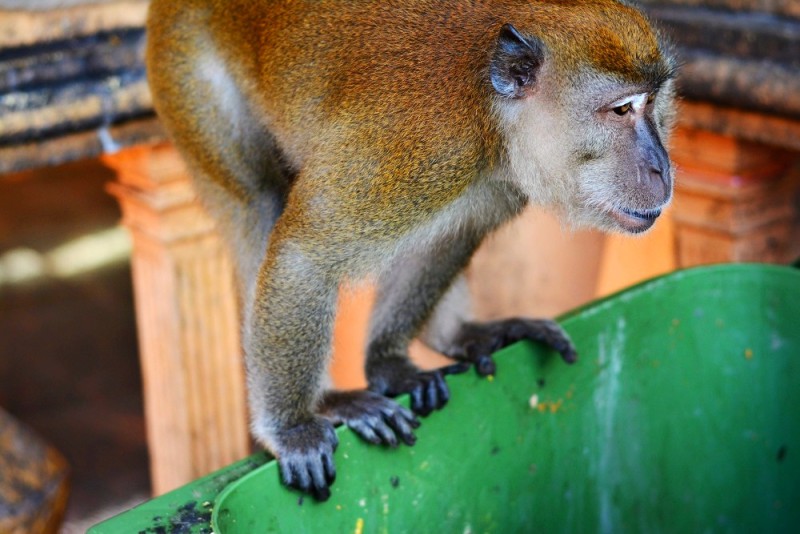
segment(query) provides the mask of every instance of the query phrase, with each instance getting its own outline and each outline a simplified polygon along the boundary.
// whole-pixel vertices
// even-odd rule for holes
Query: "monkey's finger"
[[[331,492],[329,486],[318,488],[314,487],[310,492],[314,499],[319,502],[325,502],[330,498]]]
[[[420,382],[410,391],[411,403],[411,407],[414,412],[424,417],[430,414],[433,408],[424,402],[424,385]]]
[[[361,419],[348,422],[348,427],[355,431],[361,438],[372,444],[381,444],[381,438],[376,433],[371,426]]]
[[[323,466],[323,458],[326,454],[322,453],[318,459],[313,459],[307,462],[307,467],[314,489],[321,489],[328,486]]]
[[[439,395],[439,399],[443,407],[450,399],[450,389],[447,384],[447,381],[445,381],[444,376],[440,373],[436,373],[436,390]]]
[[[413,412],[407,408],[398,404],[395,403],[382,410],[382,413],[385,419],[392,421],[397,420],[403,420],[409,425],[414,428],[418,428],[421,423]]]
[[[420,424],[416,418],[409,420],[399,413],[395,413],[387,416],[387,422],[405,444],[411,446],[416,442],[416,437],[413,432],[413,428],[417,428]]]
[[[554,350],[559,353],[564,361],[569,364],[575,363],[577,360],[577,351],[569,338],[559,332],[557,332],[554,336],[544,340],[547,345]]]
[[[279,462],[280,471],[282,480],[285,485],[291,487],[296,487],[296,482],[298,478],[297,474],[292,463],[281,460]]]
[[[437,373],[433,373],[426,385],[425,390],[425,400],[428,406],[432,409],[440,409],[446,404],[449,399],[449,391],[444,383],[444,379]],[[444,395],[442,395],[442,385],[444,388]]]
[[[383,419],[379,419],[376,423],[374,429],[379,436],[384,444],[388,445],[393,448],[397,447],[398,443],[398,439],[394,431],[390,427]]]
[[[572,364],[576,362],[578,358],[577,352],[574,350],[569,351],[559,351],[564,361],[569,364]]]
[[[477,358],[475,366],[477,374],[481,376],[485,376],[494,375],[496,372],[496,365],[494,361],[491,356],[485,355]]]
[[[318,459],[312,459],[307,462],[304,467],[300,469],[301,475],[301,479],[308,482],[300,489],[312,495],[315,500],[323,502],[329,499],[331,493],[330,486],[333,482],[330,477],[325,464],[333,461],[327,458],[329,453],[321,453]]]
[[[288,486],[302,491],[308,493],[311,489],[311,478],[307,469],[304,463],[298,465],[298,464],[292,461],[286,461],[286,469],[282,468],[281,471],[283,473],[284,483]]]
[[[331,448],[331,453],[337,449],[339,443],[339,439],[334,427],[332,424],[328,424],[325,428],[326,437],[329,445]]]
[[[437,370],[443,376],[461,374],[469,370],[471,366],[468,362],[461,362],[456,364],[448,365]]]
[[[322,456],[323,463],[323,467],[325,471],[326,480],[332,485],[336,478],[336,471],[335,466],[332,455],[327,454]]]
[[[571,364],[576,362],[578,358],[577,352],[575,348],[572,344],[569,339],[561,339],[558,343],[554,344],[553,348],[561,354],[562,358],[566,363]]]

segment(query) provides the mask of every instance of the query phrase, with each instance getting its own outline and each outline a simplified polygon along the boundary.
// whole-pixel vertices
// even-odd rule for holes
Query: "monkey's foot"
[[[419,427],[420,423],[411,411],[392,400],[372,391],[350,391],[346,392],[330,391],[324,395],[319,409],[320,414],[334,423],[344,423],[368,442],[376,444],[385,444],[395,448],[398,444],[398,438],[408,445],[412,445],[417,441],[412,429]]]
[[[553,320],[512,318],[505,320],[483,323],[465,323],[456,338],[453,349],[446,355],[457,360],[473,363],[479,375],[486,376],[495,374],[497,368],[491,355],[498,350],[515,342],[526,339],[542,343],[560,353],[565,362],[574,363],[577,359],[577,352],[566,332]]]
[[[339,442],[331,422],[321,417],[315,417],[309,421],[289,428],[279,430],[274,436],[272,449],[277,456],[283,483],[290,487],[312,495],[317,501],[326,501],[330,496],[330,487],[336,477],[333,454]]]
[[[429,371],[421,371],[405,358],[383,358],[376,361],[367,362],[367,374],[370,390],[389,397],[393,397],[408,393],[411,398],[411,408],[414,412],[423,416],[427,416],[434,410],[441,409],[448,401],[450,397],[449,389],[444,379],[444,375],[457,373],[466,371],[466,366],[458,364],[440,369]]]

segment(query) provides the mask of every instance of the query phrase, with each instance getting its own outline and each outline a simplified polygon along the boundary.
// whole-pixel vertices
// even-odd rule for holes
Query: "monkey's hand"
[[[333,458],[334,451],[338,445],[338,438],[331,422],[315,415],[310,421],[277,431],[274,436],[272,449],[278,459],[283,482],[286,485],[312,495],[317,501],[326,501],[330,496],[330,486],[334,481],[336,476]]]
[[[408,445],[413,445],[417,439],[412,430],[418,428],[420,424],[417,418],[411,411],[392,400],[371,391],[329,391],[323,397],[319,411],[321,415],[335,424],[344,423],[368,442],[375,444],[384,444],[395,448],[398,444],[398,438]]]
[[[389,357],[379,359],[375,361],[368,361],[366,369],[370,390],[389,397],[393,397],[408,393],[411,398],[411,408],[414,412],[423,416],[427,416],[434,410],[442,408],[449,401],[450,393],[443,377],[448,374],[454,374],[465,371],[466,367],[459,364],[431,371],[421,371],[405,358],[395,358]]]
[[[533,319],[514,318],[498,321],[482,323],[466,323],[462,326],[452,349],[446,355],[456,360],[473,363],[479,376],[495,375],[496,367],[492,354],[498,350],[520,340],[526,339],[542,343],[560,353],[565,362],[574,363],[577,359],[577,352],[566,332],[555,321],[543,319]]]

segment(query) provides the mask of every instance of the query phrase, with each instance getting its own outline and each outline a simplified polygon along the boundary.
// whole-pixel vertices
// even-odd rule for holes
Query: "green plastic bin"
[[[448,407],[424,420],[415,446],[391,450],[364,444],[349,430],[339,429],[341,443],[336,453],[338,475],[330,500],[321,504],[280,487],[277,465],[261,453],[93,527],[91,534],[144,532],[287,533],[347,532],[351,533],[498,532],[587,533],[699,533],[710,532],[762,533],[799,532],[800,526],[800,270],[762,265],[724,265],[677,272],[642,284],[563,316],[562,321],[579,349],[580,362],[568,367],[554,354],[530,343],[521,343],[497,353],[497,377],[488,381],[471,373],[447,378],[453,395]]]

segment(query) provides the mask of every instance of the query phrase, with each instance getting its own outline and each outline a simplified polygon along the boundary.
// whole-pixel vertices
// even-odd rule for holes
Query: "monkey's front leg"
[[[314,253],[295,241],[276,239],[271,245],[266,260],[260,269],[253,297],[245,310],[245,346],[253,435],[277,456],[284,484],[311,494],[318,500],[327,500],[335,475],[333,453],[339,443],[332,423],[344,422],[369,441],[397,445],[397,434],[405,443],[413,443],[413,428],[417,423],[413,415],[393,401],[371,392],[322,392],[322,385],[326,371],[338,283],[332,267],[320,264]]]
[[[446,355],[457,360],[473,363],[478,373],[483,376],[493,375],[497,369],[492,358],[493,353],[508,345],[525,339],[541,343],[558,352],[567,363],[574,363],[577,358],[577,352],[566,332],[555,321],[544,319],[514,318],[483,323],[472,322],[463,324],[455,338],[452,348],[446,351]]]

